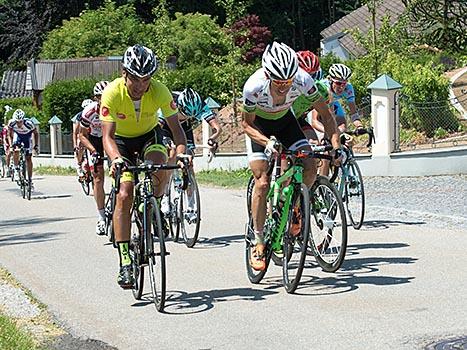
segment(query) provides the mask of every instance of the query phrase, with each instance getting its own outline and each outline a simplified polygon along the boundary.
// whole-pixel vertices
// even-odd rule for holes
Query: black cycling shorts
[[[304,134],[298,123],[296,118],[290,110],[281,118],[274,120],[265,119],[257,116],[254,121],[254,125],[267,137],[275,136],[278,141],[285,147],[288,149],[295,150],[303,146],[308,145],[308,143]],[[252,153],[264,153],[265,147],[251,140]]]
[[[163,137],[161,128],[157,126],[147,133],[143,135],[137,137],[131,138],[124,137],[116,135],[115,139],[119,152],[124,159],[128,162],[133,165],[137,165],[137,160],[144,160],[144,153],[150,146],[155,145],[162,145],[162,141]]]
[[[89,141],[95,149],[98,154],[99,154],[100,158],[100,159],[97,165],[103,165],[104,151],[103,146],[102,137],[92,136],[94,135],[89,135],[87,136]]]

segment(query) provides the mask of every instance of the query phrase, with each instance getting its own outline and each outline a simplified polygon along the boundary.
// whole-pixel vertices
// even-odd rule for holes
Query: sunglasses
[[[338,86],[345,86],[347,85],[347,81],[337,81],[333,80],[332,82]]]
[[[294,79],[283,80],[279,80],[271,79],[272,82],[275,86],[282,87],[290,86],[292,84],[293,80]]]

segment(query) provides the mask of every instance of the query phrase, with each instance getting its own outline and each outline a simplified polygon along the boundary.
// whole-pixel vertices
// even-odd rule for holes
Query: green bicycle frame
[[[273,251],[280,251],[282,248],[282,241],[287,223],[289,210],[295,185],[298,183],[302,184],[303,178],[303,164],[293,164],[290,168],[285,171],[285,173],[275,179],[271,179],[271,185],[267,195],[267,201],[272,200],[272,207],[267,219],[266,222],[270,229],[271,246]],[[278,224],[273,215],[279,212],[280,218]],[[283,187],[283,184],[291,179],[289,184]],[[279,202],[283,202],[283,206],[279,206]]]

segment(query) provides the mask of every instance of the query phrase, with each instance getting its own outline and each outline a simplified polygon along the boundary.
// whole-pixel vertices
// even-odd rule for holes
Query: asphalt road
[[[201,188],[203,218],[200,243],[190,250],[185,245],[168,242],[168,298],[165,314],[158,313],[146,297],[142,302],[134,300],[131,292],[121,290],[116,283],[119,256],[103,237],[98,237],[94,232],[96,219],[93,199],[82,193],[74,177],[37,177],[32,201],[23,200],[16,185],[0,178],[0,263],[41,300],[73,336],[100,340],[119,349],[324,349],[421,349],[431,342],[450,337],[467,336],[467,217],[465,209],[466,177],[456,178],[462,185],[458,192],[465,199],[459,213],[446,214],[436,208],[448,205],[439,196],[424,208],[404,206],[404,201],[391,202],[390,190],[381,202],[375,200],[383,189],[370,180],[367,192],[369,203],[367,223],[360,231],[350,230],[347,256],[342,268],[336,274],[328,274],[321,271],[310,256],[300,287],[295,295],[287,294],[281,284],[281,268],[272,265],[261,285],[250,285],[245,272],[243,232],[246,216],[244,191]],[[422,189],[416,193],[418,197],[425,195]],[[405,195],[396,189],[394,195]]]

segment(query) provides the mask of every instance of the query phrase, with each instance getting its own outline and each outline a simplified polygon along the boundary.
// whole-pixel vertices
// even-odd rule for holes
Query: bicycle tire
[[[254,245],[253,243],[255,238],[253,228],[253,221],[250,215],[249,221],[246,226],[245,233],[245,261],[248,279],[249,279],[251,283],[256,284],[260,283],[267,271],[271,259],[272,251],[266,244],[266,266],[264,270],[260,271],[254,270],[251,266],[250,262],[251,258],[251,251]]]
[[[133,274],[135,281],[133,285],[132,292],[133,295],[136,300],[141,300],[143,292],[144,286],[144,271],[147,264],[144,260],[144,255],[143,253],[145,249],[143,235],[142,233],[143,231],[141,214],[139,213],[135,200],[131,214],[130,248],[130,252]]]
[[[169,192],[167,195],[169,199],[170,207],[169,220],[169,229],[171,237],[174,242],[178,242],[180,230],[179,204],[180,200],[180,195],[176,187],[175,180],[175,174],[172,174],[169,185]]]
[[[114,248],[118,248],[117,247],[115,240],[115,234],[113,226],[113,216],[115,201],[114,199],[115,193],[112,189],[108,197],[104,209],[105,207],[105,232],[109,240]]]
[[[363,179],[361,171],[356,161],[351,159],[346,166],[348,167],[348,176],[345,185],[345,189],[344,200],[347,212],[351,223],[354,229],[360,229],[363,224],[365,211],[365,196]],[[351,199],[355,197],[355,200]],[[355,205],[351,204],[354,203]]]
[[[26,166],[24,160],[21,161],[20,185],[22,194],[22,198],[25,199],[26,197],[27,190],[26,187]]]
[[[196,243],[199,235],[201,216],[201,210],[199,190],[193,171],[190,168],[187,173],[188,181],[188,185],[186,189],[182,192],[180,200],[180,208],[179,212],[180,222],[180,230],[184,239],[184,241],[187,247],[192,248]],[[194,207],[196,216],[194,223],[188,213],[184,210],[188,207],[189,198],[188,189],[191,188],[195,203]],[[193,234],[189,233],[193,232]]]
[[[347,245],[347,229],[346,212],[342,202],[342,198],[334,186],[326,177],[318,176],[310,191],[310,225],[309,244],[311,251],[320,267],[326,272],[334,272],[338,270],[344,261]]]
[[[250,215],[251,209],[251,203],[254,186],[255,180],[253,175],[251,175],[248,182],[246,194],[247,202],[247,214]]]
[[[306,258],[307,250],[307,244],[309,239],[310,205],[309,191],[306,185],[301,184],[299,188],[295,189],[292,199],[288,214],[288,218],[283,240],[283,257],[282,261],[283,271],[283,283],[287,293],[294,293],[297,288],[301,278]],[[294,236],[292,230],[292,224],[295,215],[294,211],[298,202],[300,214],[300,232]],[[298,257],[293,257],[296,251]]]
[[[145,234],[147,243],[146,252],[148,258],[149,272],[150,281],[153,300],[156,308],[159,312],[163,312],[166,298],[166,255],[165,238],[163,232],[159,206],[154,197],[151,197],[149,208],[146,208],[146,215],[151,218],[150,222],[152,230],[151,229],[147,229]]]
[[[27,184],[27,199],[30,200],[31,200],[32,184],[32,183],[31,179],[28,179]]]

